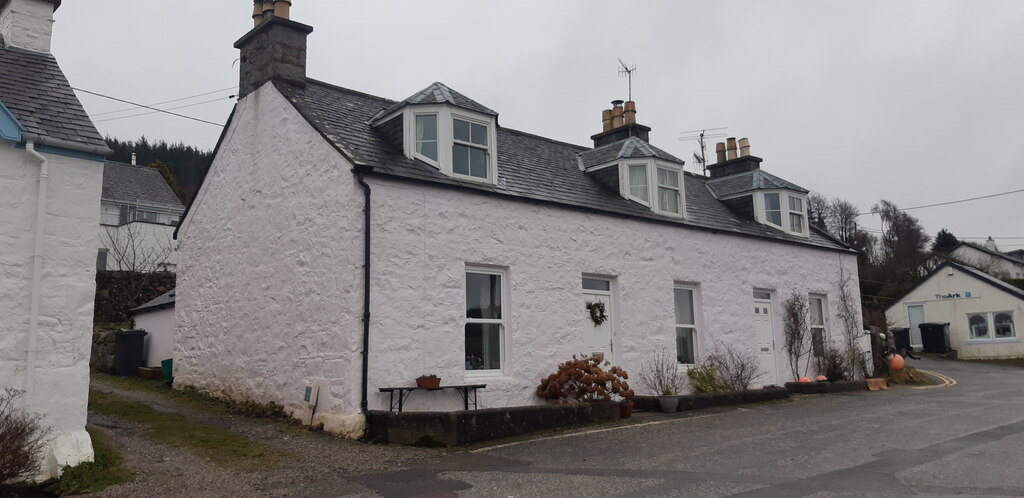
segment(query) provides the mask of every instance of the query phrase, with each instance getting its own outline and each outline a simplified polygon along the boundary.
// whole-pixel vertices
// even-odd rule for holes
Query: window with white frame
[[[415,153],[436,163],[439,159],[438,154],[437,114],[415,114]]]
[[[485,179],[489,178],[487,157],[488,147],[488,129],[486,125],[457,118],[453,118],[453,156],[452,169],[455,174]]]
[[[488,371],[493,372],[502,371],[504,364],[504,347],[505,327],[503,305],[504,279],[506,272],[499,270],[480,268],[466,268],[466,317],[464,342],[465,346],[465,370],[470,371]]]
[[[658,190],[658,206],[657,210],[668,213],[675,214],[680,214],[680,188],[679,173],[674,170],[659,167],[657,168]]]
[[[768,223],[782,227],[782,215],[780,199],[780,194],[776,193],[764,193],[765,211],[765,218]]]
[[[647,169],[647,164],[630,164],[628,168],[629,192],[629,196],[645,204],[649,204],[649,195]]]
[[[788,196],[789,210],[789,231],[796,233],[804,233],[804,221],[806,217],[806,213],[803,207],[803,199],[795,196]]]
[[[1006,311],[1002,312],[991,312],[967,314],[970,337],[972,340],[977,339],[1006,339],[1015,337],[1015,330],[1012,312]]]
[[[691,286],[675,285],[674,292],[675,336],[676,341],[677,363],[682,364],[696,364],[697,335],[698,331],[696,308],[696,288]]]
[[[809,300],[810,329],[812,342],[812,352],[814,356],[819,357],[825,355],[826,333],[826,329],[825,310],[827,309],[824,296],[820,296],[810,295]]]

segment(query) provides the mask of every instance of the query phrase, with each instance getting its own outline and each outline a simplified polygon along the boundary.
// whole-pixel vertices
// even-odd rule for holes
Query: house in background
[[[807,224],[807,190],[764,171],[744,140],[721,145],[708,177],[685,172],[682,161],[650,143],[651,129],[636,122],[636,103],[616,101],[595,123],[592,147],[578,146],[499,126],[499,113],[438,82],[399,102],[309,79],[305,73],[306,38],[313,28],[288,19],[286,2],[256,2],[255,27],[235,44],[241,51],[240,95],[205,180],[177,231],[180,254],[176,295],[175,386],[192,386],[221,397],[281,403],[296,417],[310,419],[304,389],[319,386],[319,401],[312,423],[348,436],[362,435],[366,410],[388,410],[390,400],[377,388],[409,385],[422,373],[437,373],[445,384],[482,383],[480,407],[536,404],[537,382],[574,354],[597,354],[633,373],[663,347],[675,355],[681,371],[729,345],[754,354],[764,372],[759,384],[780,384],[790,379],[782,343],[781,301],[797,291],[823,312],[813,325],[826,342],[840,340],[841,275],[857,290],[857,253]],[[405,410],[444,410],[463,406],[450,390],[410,397]],[[858,292],[851,292],[848,305],[860,310]]]
[[[65,466],[93,459],[91,439],[85,430],[95,283],[95,265],[104,156],[111,152],[88,117],[49,49],[54,10],[60,6],[60,0],[0,0],[0,316],[0,388],[15,388],[25,392],[18,405],[42,415],[49,430],[41,477],[57,477]]]
[[[147,334],[144,339],[145,367],[160,367],[163,360],[173,358],[174,335],[176,327],[175,314],[175,290],[171,290],[129,311],[134,321],[134,329],[145,330]]]
[[[984,245],[980,245],[967,242],[961,242],[948,252],[947,256],[954,261],[971,266],[998,278],[1007,279],[1024,279],[1024,260],[1020,258],[1021,251],[1006,253],[1000,252],[991,236]]]
[[[185,208],[157,169],[147,167],[108,161],[104,164],[99,235],[99,246],[96,265],[98,270],[131,271],[174,271],[176,267],[176,254],[173,241],[173,233]]]
[[[975,268],[947,261],[928,274],[919,284],[899,299],[886,310],[887,319],[897,327],[905,327],[911,329],[912,345],[919,348],[922,344],[919,327],[920,323],[949,323],[949,347],[956,350],[959,358],[970,359],[1024,357],[1024,343],[1016,333],[1015,324],[1017,319],[1024,315],[1024,291]]]

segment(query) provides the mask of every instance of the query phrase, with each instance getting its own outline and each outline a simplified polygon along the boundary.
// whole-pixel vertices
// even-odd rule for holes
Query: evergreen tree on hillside
[[[189,205],[194,197],[209,167],[212,157],[212,151],[203,150],[180,143],[169,144],[165,141],[150,141],[143,135],[137,140],[122,140],[112,137],[106,137],[106,143],[114,152],[107,159],[130,164],[133,151],[136,155],[137,164],[152,164],[158,161],[165,165],[175,183],[168,182],[184,205]]]
[[[943,228],[938,233],[935,238],[931,249],[933,252],[942,253],[947,253],[956,247],[960,241],[950,232]]]

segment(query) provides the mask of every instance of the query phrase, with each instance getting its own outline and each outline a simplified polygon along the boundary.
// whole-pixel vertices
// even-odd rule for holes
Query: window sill
[[[975,345],[996,344],[1017,343],[1022,342],[1022,339],[1014,337],[1009,337],[1010,338],[980,339],[970,339],[964,342],[965,345]]]
[[[476,379],[483,378],[492,378],[505,377],[506,375],[503,370],[465,370],[465,378],[472,378]]]

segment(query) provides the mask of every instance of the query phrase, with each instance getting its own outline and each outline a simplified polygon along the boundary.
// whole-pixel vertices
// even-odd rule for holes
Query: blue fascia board
[[[0,101],[0,138],[17,142],[21,142],[21,135],[24,128],[4,104]]]
[[[35,149],[38,152],[88,160],[104,163],[107,160],[105,156],[62,148],[49,146],[36,146]],[[19,143],[16,147],[22,149],[26,148],[24,143]]]

